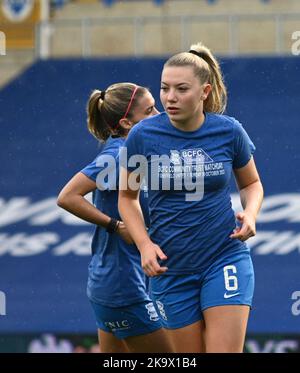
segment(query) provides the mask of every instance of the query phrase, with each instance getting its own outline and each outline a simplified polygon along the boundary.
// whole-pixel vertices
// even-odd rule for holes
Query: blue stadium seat
[[[103,1],[105,5],[109,6],[113,5],[116,1],[117,0],[101,0],[99,1]],[[152,0],[155,4],[160,5],[165,1],[163,0]],[[130,0],[126,0],[128,1]]]
[[[116,1],[114,0],[103,0],[103,1],[106,6],[110,6],[114,4],[113,3]]]
[[[64,6],[69,0],[51,0],[51,7],[56,8],[60,8]]]
[[[56,8],[60,8],[64,6],[67,3],[71,1],[72,0],[51,0],[51,6]],[[99,1],[104,3],[104,5],[108,6],[112,6],[118,0],[99,0]],[[151,1],[158,5],[162,5],[163,4],[165,0],[153,0]],[[206,3],[212,4],[216,3],[220,0],[205,0],[208,2]],[[272,0],[260,0],[261,2],[266,3],[270,2]],[[131,0],[126,0],[129,1]],[[147,0],[143,0],[145,1]]]

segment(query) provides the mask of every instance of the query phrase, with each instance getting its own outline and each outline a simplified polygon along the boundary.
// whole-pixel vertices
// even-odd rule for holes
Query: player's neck
[[[188,120],[180,121],[171,121],[174,126],[179,129],[183,131],[192,132],[198,130],[203,124],[205,120],[205,116],[204,112],[203,112],[195,114],[192,118],[191,116]]]

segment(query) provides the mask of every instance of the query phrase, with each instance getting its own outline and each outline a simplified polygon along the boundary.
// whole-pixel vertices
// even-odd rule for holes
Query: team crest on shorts
[[[159,319],[159,317],[154,306],[152,302],[145,305],[145,306],[148,312],[150,320],[153,321],[158,321]]]
[[[156,301],[157,306],[160,314],[163,320],[167,321],[168,320],[166,315],[163,303],[159,301]]]

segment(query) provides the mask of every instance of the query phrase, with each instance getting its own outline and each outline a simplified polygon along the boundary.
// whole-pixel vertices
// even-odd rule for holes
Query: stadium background
[[[228,114],[237,117],[244,125],[257,147],[255,156],[265,189],[265,200],[258,221],[258,235],[250,240],[256,274],[256,290],[245,346],[246,352],[300,352],[300,184],[299,150],[300,134],[299,119],[300,79],[300,6],[299,1],[262,0],[141,0],[32,1],[2,0],[0,4],[0,212],[0,352],[98,352],[95,323],[85,293],[87,270],[90,254],[89,245],[92,227],[56,207],[56,196],[67,180],[97,155],[97,144],[88,133],[85,123],[85,105],[90,91],[120,81],[132,81],[149,87],[157,100],[159,110],[159,82],[162,64],[170,54],[187,49],[192,42],[202,40],[220,57],[229,93]],[[233,185],[233,206],[239,210],[239,200]]]

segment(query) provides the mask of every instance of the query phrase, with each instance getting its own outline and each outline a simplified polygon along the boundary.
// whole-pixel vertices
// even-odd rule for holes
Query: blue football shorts
[[[116,308],[114,307],[109,307],[95,303],[90,301],[96,317],[97,327],[105,332],[112,333],[116,338],[121,339],[134,336],[146,334],[156,331],[162,327],[160,319],[152,302],[144,301],[128,306]]]
[[[254,289],[254,273],[253,266],[249,251],[243,251],[224,255],[202,272],[190,274],[163,275],[153,277],[150,281],[151,297],[157,310],[160,315],[163,327],[169,329],[176,329],[186,326],[203,319],[203,311],[209,307],[229,305],[249,305],[251,308]]]

